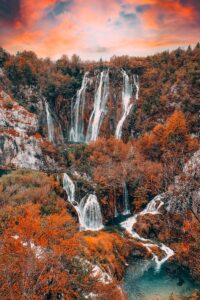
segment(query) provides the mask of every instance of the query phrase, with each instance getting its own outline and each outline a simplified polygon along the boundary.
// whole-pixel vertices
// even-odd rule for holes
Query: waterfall
[[[128,196],[129,198],[128,193],[127,185],[124,181],[123,188],[123,200],[124,208],[123,215],[125,215],[130,214],[129,205],[129,201]]]
[[[84,197],[81,201],[79,206],[82,220],[81,221],[83,229],[87,230],[91,230],[94,231],[99,230],[103,228],[102,217],[100,206],[97,199],[96,195],[92,194],[88,194],[90,195],[85,199]]]
[[[73,205],[78,215],[79,221],[80,226],[82,230],[90,230],[95,231],[99,230],[103,228],[102,217],[100,206],[98,202],[97,198],[94,194],[90,194],[87,196],[83,197],[79,204],[75,201],[75,186],[71,178],[65,173],[63,175],[63,187],[66,192],[67,193],[69,202]]]
[[[133,95],[133,87],[131,83],[131,81],[127,73],[123,70],[123,82],[122,97],[122,101],[123,111],[122,116],[117,125],[115,133],[115,137],[118,139],[120,139],[122,135],[122,131],[123,125],[127,117],[128,116],[133,105],[133,103],[131,100],[131,99]],[[133,76],[133,83],[136,89],[135,98],[137,101],[139,98],[139,76],[135,74]]]
[[[94,101],[94,105],[93,110],[90,117],[88,126],[86,138],[86,142],[95,141],[98,137],[103,118],[106,113],[106,104],[108,99],[109,93],[109,70],[105,70],[101,72],[99,85],[95,94]]]
[[[69,202],[73,204],[74,201],[75,203],[75,186],[73,182],[69,176],[65,173],[64,172],[63,179],[63,187],[66,192],[67,193]]]
[[[152,199],[144,210],[138,214],[136,214],[132,216],[125,221],[121,223],[121,226],[127,230],[132,236],[133,237],[140,240],[141,241],[143,241],[143,244],[147,249],[153,256],[153,258],[156,264],[156,271],[160,271],[160,269],[163,263],[167,261],[170,257],[174,255],[174,251],[168,247],[161,243],[160,244],[148,243],[152,241],[151,240],[140,237],[138,233],[137,233],[133,230],[133,226],[137,223],[137,219],[140,215],[151,214],[157,214],[161,213],[159,211],[160,207],[164,204],[162,201],[162,194],[161,194]],[[159,257],[152,251],[151,247],[155,247],[156,244],[164,253],[165,251],[165,257],[159,260]]]
[[[76,96],[76,100],[72,113],[71,127],[70,134],[70,141],[77,142],[83,142],[85,141],[84,132],[84,120],[85,100],[85,94],[87,86],[88,81],[87,74],[88,76],[88,72],[87,71],[84,75],[82,82],[81,88],[78,91]]]
[[[45,105],[46,113],[47,121],[48,133],[48,137],[49,141],[54,143],[54,130],[53,119],[50,113],[49,106],[47,101],[45,101]]]
[[[140,90],[139,81],[139,76],[135,74],[134,73],[133,78],[134,85],[136,89],[135,99],[138,100],[139,98],[139,88]]]
[[[122,95],[122,99],[123,111],[122,116],[117,125],[115,135],[117,139],[120,139],[122,134],[122,129],[124,122],[130,111],[133,105],[133,104],[131,101],[132,96],[133,88],[128,75],[124,70],[123,73],[123,84]]]
[[[118,213],[116,205],[116,202],[115,205],[114,217],[117,218],[119,214]]]
[[[146,207],[140,214],[140,215],[151,214],[158,214],[159,212],[159,210],[164,203],[160,200],[162,199],[161,195],[159,195],[157,196],[150,201]]]

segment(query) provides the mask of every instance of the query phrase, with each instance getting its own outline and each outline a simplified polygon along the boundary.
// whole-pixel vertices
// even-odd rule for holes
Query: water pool
[[[124,278],[123,288],[128,295],[128,300],[169,300],[170,295],[186,296],[190,296],[193,292],[199,288],[194,282],[187,272],[178,270],[174,265],[174,269],[172,272],[173,266],[166,263],[158,274],[156,273],[151,261],[137,260],[133,258],[129,264],[125,273]]]

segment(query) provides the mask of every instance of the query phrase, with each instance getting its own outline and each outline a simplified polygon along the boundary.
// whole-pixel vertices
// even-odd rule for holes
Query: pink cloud
[[[2,24],[1,44],[11,52],[22,51],[23,49],[34,50],[39,56],[50,56],[54,58],[59,56],[64,53],[71,55],[73,53],[78,53],[84,58],[92,58],[107,57],[115,54],[127,54],[134,55],[149,53],[158,50],[163,47],[169,47],[183,45],[197,42],[200,27],[199,20],[200,11],[194,6],[195,0],[189,1],[187,5],[183,5],[179,0],[168,0],[164,1],[152,0],[125,0],[121,1],[115,0],[72,0],[68,9],[56,15],[52,18],[48,16],[49,12],[53,11],[55,6],[61,0],[43,0],[34,2],[31,0],[18,0],[20,3],[20,11],[11,24]],[[136,8],[143,5],[147,5],[145,9],[140,12]]]

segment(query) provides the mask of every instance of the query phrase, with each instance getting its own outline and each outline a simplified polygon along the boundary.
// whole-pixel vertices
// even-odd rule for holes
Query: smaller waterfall
[[[153,258],[156,264],[156,271],[158,271],[159,272],[161,267],[163,263],[167,261],[170,257],[174,255],[174,251],[168,247],[161,243],[159,244],[148,243],[152,241],[151,240],[140,237],[138,233],[136,233],[133,229],[133,225],[137,223],[137,220],[138,216],[148,214],[157,214],[161,213],[159,211],[160,207],[164,204],[162,201],[162,194],[161,194],[152,199],[144,210],[138,214],[136,214],[132,216],[125,221],[121,223],[121,226],[127,230],[132,236],[133,237],[140,240],[144,242],[143,244],[147,249],[153,256]],[[156,245],[165,253],[165,257],[159,260],[159,257],[152,251],[151,247],[153,247]]]
[[[116,202],[115,205],[114,217],[117,218],[119,214],[118,213],[116,205]]]
[[[109,93],[109,70],[105,70],[101,72],[100,76],[100,80],[98,88],[95,94],[94,101],[94,105],[93,110],[90,117],[88,126],[86,138],[86,142],[95,141],[98,137],[100,129],[104,116],[106,113],[106,104],[108,99]]]
[[[74,201],[75,203],[75,186],[73,182],[69,176],[65,173],[64,172],[63,179],[63,187],[66,192],[67,193],[69,202],[73,204]]]
[[[129,200],[128,197],[129,199],[127,185],[124,181],[123,188],[123,198],[124,210],[122,214],[125,215],[130,214],[129,204]]]
[[[122,116],[117,125],[115,135],[117,139],[120,139],[122,134],[122,129],[124,122],[130,111],[133,105],[133,104],[131,101],[132,96],[133,88],[128,75],[124,70],[123,72],[123,82],[122,99],[123,111]]]
[[[48,140],[53,143],[54,143],[54,130],[53,119],[50,112],[48,103],[49,102],[45,101],[45,105],[46,113],[47,120],[48,134]]]
[[[164,203],[160,200],[162,199],[162,195],[159,195],[157,196],[150,201],[146,207],[140,214],[140,215],[151,214],[159,214],[159,211],[162,205],[163,207]]]
[[[81,88],[79,89],[77,93],[76,100],[72,113],[71,127],[70,134],[70,141],[77,142],[83,142],[85,141],[84,132],[84,120],[85,100],[85,94],[87,86],[88,81],[87,74],[88,76],[88,72],[87,71],[84,75],[82,82]]]
[[[88,230],[96,231],[101,229],[103,228],[102,217],[100,206],[97,199],[96,195],[92,194],[88,194],[90,195],[85,199],[82,199],[79,206],[82,220],[81,221],[83,229]]]
[[[94,194],[90,194],[87,196],[83,197],[79,204],[75,201],[75,186],[71,178],[65,173],[63,175],[63,187],[66,192],[67,193],[69,202],[73,205],[78,215],[80,227],[84,230],[88,230],[97,231],[102,229],[103,227],[102,216],[100,206],[98,202],[97,198]]]

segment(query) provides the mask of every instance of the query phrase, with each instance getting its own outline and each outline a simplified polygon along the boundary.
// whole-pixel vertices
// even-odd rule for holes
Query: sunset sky
[[[4,0],[0,0],[0,45],[11,53],[24,50],[32,50],[42,57],[49,56],[54,59],[59,57],[63,54],[71,55],[75,53],[79,55],[84,59],[106,59],[115,54],[118,55],[126,54],[134,56],[151,54],[166,49],[172,49],[179,46],[194,45],[200,38],[200,0],[114,0]]]

